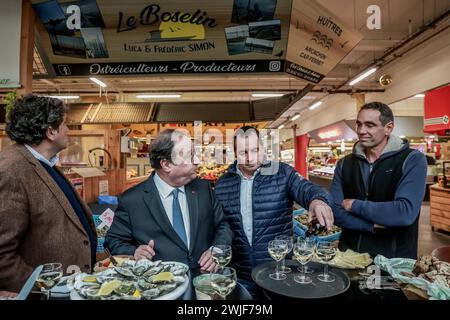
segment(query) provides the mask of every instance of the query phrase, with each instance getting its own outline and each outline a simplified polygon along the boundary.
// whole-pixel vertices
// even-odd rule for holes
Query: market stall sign
[[[292,10],[290,23],[288,45],[285,68],[286,72],[301,78],[314,84],[319,83],[362,39],[363,35],[351,28],[340,19],[335,16],[329,11],[314,0],[293,0]]]
[[[39,21],[38,28],[43,47],[58,76],[103,75],[142,75],[180,73],[230,73],[283,72],[290,16],[291,0],[176,1],[176,0],[154,1],[138,0],[130,2],[115,0],[82,0],[68,1],[49,0],[45,1],[31,0]]]
[[[426,93],[424,100],[424,132],[434,133],[436,132],[448,130],[450,129],[450,85]]]
[[[286,72],[312,83],[318,83],[363,37],[354,31],[313,0],[263,0],[195,1],[158,0],[154,1],[140,0],[125,2],[117,0],[76,0],[72,1],[52,0],[31,0],[39,21],[38,26],[41,43],[57,76],[134,75],[212,73],[235,73]]]
[[[21,23],[21,1],[13,0],[2,0],[0,3],[0,12],[2,13],[2,17],[0,20],[0,41],[3,45],[0,51],[0,88],[20,88],[20,45]]]

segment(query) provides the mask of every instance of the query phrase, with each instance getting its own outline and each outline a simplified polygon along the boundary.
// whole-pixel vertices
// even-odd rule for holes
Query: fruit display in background
[[[197,170],[197,174],[199,178],[211,181],[217,181],[227,170],[229,166],[228,164],[224,165],[217,165],[213,163],[214,164],[208,164],[199,166]]]

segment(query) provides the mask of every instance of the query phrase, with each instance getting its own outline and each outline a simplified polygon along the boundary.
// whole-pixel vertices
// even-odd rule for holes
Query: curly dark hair
[[[67,110],[63,102],[59,99],[40,96],[33,94],[27,94],[19,98],[14,101],[14,105],[8,116],[6,128],[6,132],[12,141],[22,144],[28,144],[32,145],[39,144],[46,138],[46,133],[48,128],[58,129],[62,123]]]

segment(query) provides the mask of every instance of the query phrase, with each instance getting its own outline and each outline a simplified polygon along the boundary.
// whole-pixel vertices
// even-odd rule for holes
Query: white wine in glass
[[[42,293],[46,295],[48,300],[50,293],[50,289],[54,287],[63,276],[62,265],[61,263],[49,263],[43,265],[43,268],[36,281],[37,286],[40,288]]]
[[[275,240],[283,240],[287,242],[288,246],[288,250],[287,254],[289,254],[292,250],[294,245],[292,236],[284,235],[280,235],[282,236],[277,236],[276,235]],[[285,266],[285,258],[283,258],[282,261],[280,270],[284,273],[289,273],[293,270],[290,268]]]
[[[312,278],[305,276],[305,264],[309,262],[312,258],[314,253],[314,243],[307,240],[303,240],[299,238],[297,242],[294,246],[294,259],[298,261],[302,266],[302,271],[300,276],[295,276],[294,281],[301,284],[308,284],[312,282]]]
[[[229,264],[232,258],[232,251],[231,246],[227,245],[216,245],[211,248],[212,258],[215,263],[221,268],[223,268]]]
[[[232,268],[226,267],[211,275],[211,286],[214,291],[223,299],[233,291],[236,286],[237,280],[236,271]]]
[[[301,273],[309,274],[314,273],[314,269],[310,267],[308,267],[308,263],[305,265],[301,265],[296,269]],[[297,241],[301,240],[305,241],[310,242],[315,249],[316,241],[309,237],[303,238],[298,236]],[[313,256],[314,258],[314,255]]]
[[[334,246],[329,242],[321,242],[317,244],[316,250],[316,254],[317,256],[325,265],[323,274],[319,274],[317,278],[321,281],[324,282],[331,282],[335,281],[335,277],[329,274],[328,269],[328,263],[333,260],[336,254],[336,251]]]
[[[276,268],[275,273],[271,274],[269,274],[269,277],[274,280],[282,280],[286,279],[286,275],[281,272],[280,267],[280,262],[286,255],[288,251],[288,245],[287,241],[283,240],[273,240],[269,242],[268,251],[270,255],[276,262]]]

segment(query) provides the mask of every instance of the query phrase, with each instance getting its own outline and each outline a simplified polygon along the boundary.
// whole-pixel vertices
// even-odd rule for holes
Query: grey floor
[[[424,202],[422,206],[419,228],[419,236],[418,251],[419,255],[427,254],[431,254],[434,249],[441,246],[446,246],[450,245],[450,233],[442,231],[432,231],[430,223],[430,210],[429,203]]]

